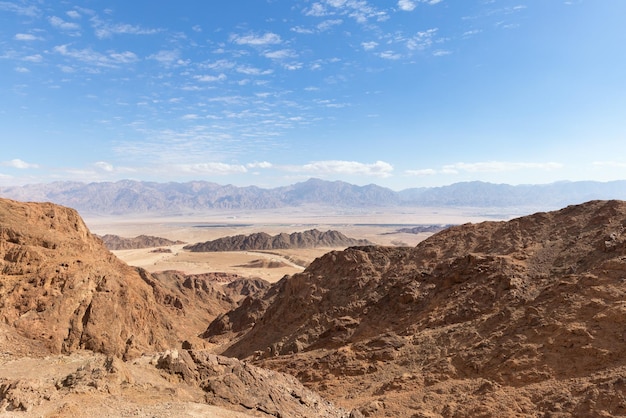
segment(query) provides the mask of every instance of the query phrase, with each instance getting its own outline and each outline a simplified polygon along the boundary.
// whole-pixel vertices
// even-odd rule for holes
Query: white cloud
[[[452,51],[446,50],[435,50],[437,51],[433,51],[433,55],[436,56],[444,56],[452,54]]]
[[[444,170],[472,172],[500,172],[528,169],[549,170],[554,170],[563,168],[563,164],[554,162],[542,163],[516,162],[510,162],[491,161],[487,162],[467,163],[461,162],[449,165],[445,165],[443,168]]]
[[[268,45],[280,44],[282,41],[280,36],[273,33],[269,32],[262,35],[248,35],[244,36],[238,35],[232,35],[230,38],[231,42],[241,45],[261,46]]]
[[[524,170],[535,170],[550,171],[562,169],[564,165],[560,163],[552,162],[543,163],[521,162],[490,161],[486,162],[466,163],[462,162],[444,165],[438,169],[429,168],[425,169],[406,170],[404,174],[415,176],[430,176],[439,174],[452,175],[457,175],[463,172],[468,173],[497,173]]]
[[[411,11],[415,9],[416,8],[416,4],[413,1],[409,0],[399,0],[398,2],[398,6],[401,10],[406,11]]]
[[[306,28],[304,28],[300,26],[294,26],[296,27],[292,27],[290,30],[296,33],[303,34],[312,34],[316,33],[314,30]]]
[[[178,61],[181,53],[177,50],[162,50],[154,54],[151,55],[147,58],[155,60],[165,65],[170,65]]]
[[[28,73],[31,71],[27,68],[23,67],[15,67],[15,69],[14,70],[19,73]]]
[[[127,64],[137,62],[138,58],[134,53],[129,51],[121,52],[117,52],[111,51],[107,54],[103,54],[90,49],[74,50],[69,48],[68,45],[61,45],[53,48],[55,52],[65,57],[75,59],[79,61],[98,66],[107,67],[116,67],[122,64]]]
[[[34,55],[27,56],[21,59],[24,61],[31,62],[42,62],[43,60],[43,56],[39,54],[36,54]]]
[[[14,38],[15,40],[20,41],[32,41],[41,40],[42,38],[36,36],[31,34],[25,34],[19,33],[14,36]]]
[[[70,18],[75,19],[80,19],[81,17],[80,13],[74,10],[66,12],[66,13]]]
[[[431,46],[433,42],[433,38],[438,30],[437,28],[432,28],[425,31],[421,31],[412,37],[407,40],[407,48],[411,50],[422,50],[427,48]]]
[[[330,175],[334,174],[353,175],[362,175],[380,177],[390,177],[393,170],[393,165],[383,161],[376,161],[375,163],[369,164],[353,161],[331,160],[319,161],[309,163],[302,166],[291,166],[286,168],[289,171],[303,172],[316,175]]]
[[[401,58],[401,55],[392,51],[385,51],[380,53],[377,55],[381,58],[391,60],[397,60]]]
[[[34,6],[21,6],[17,4],[6,1],[0,1],[0,11],[4,11],[13,12],[17,14],[32,17],[36,17],[40,15],[40,9]]]
[[[211,82],[222,81],[226,80],[227,76],[223,73],[216,76],[211,75],[195,76],[195,79],[202,82]]]
[[[369,41],[371,42],[364,42],[361,44],[364,50],[370,50],[375,49],[378,45],[378,43],[374,41]]]
[[[473,30],[472,30],[464,32],[462,36],[465,37],[469,37],[475,35],[476,35],[482,32],[483,31],[479,29],[475,29]]]
[[[591,164],[597,167],[620,168],[621,169],[626,168],[626,162],[608,161],[596,161]]]
[[[267,70],[262,70],[254,67],[246,66],[240,66],[235,70],[239,73],[247,75],[268,75],[272,73],[273,71],[269,69]]]
[[[246,173],[247,171],[246,167],[239,165],[232,165],[223,163],[215,162],[208,162],[210,163],[184,164],[176,166],[180,171],[190,173],[197,174],[201,174],[224,175]]]
[[[101,161],[94,163],[94,166],[99,169],[108,172],[112,172],[115,170],[114,169],[113,165],[107,162]]]
[[[264,162],[259,162],[251,163],[247,164],[247,167],[253,169],[253,168],[257,168],[268,169],[273,167],[273,164],[269,162],[263,161]]]
[[[34,169],[39,168],[39,165],[30,163],[28,163],[20,159],[13,159],[13,160],[1,162],[0,165],[13,168],[20,169]]]
[[[407,170],[404,172],[408,175],[415,176],[429,176],[437,174],[437,171],[433,169],[420,169],[418,170]]]
[[[51,25],[59,29],[67,31],[75,31],[80,29],[80,25],[76,23],[71,22],[67,22],[60,18],[56,16],[53,16],[48,19]]]
[[[344,21],[340,19],[334,19],[332,20],[326,20],[317,25],[317,29],[322,32],[326,31],[330,29],[335,26],[341,25]]]
[[[298,70],[303,68],[305,66],[301,63],[295,62],[291,63],[285,64],[283,66],[286,70],[293,71]]]
[[[322,17],[327,15],[327,11],[325,7],[320,3],[314,3],[305,13],[305,15],[310,16]]]
[[[286,49],[281,49],[283,50],[279,50],[267,52],[264,55],[266,58],[279,60],[283,59],[292,58],[296,57],[297,55],[294,51]]]
[[[123,34],[130,35],[154,35],[162,31],[159,29],[141,28],[143,27],[127,24],[120,24],[122,23],[114,24],[104,22],[94,17],[91,21],[92,21],[96,36],[100,39],[110,38],[110,36]]]
[[[363,24],[367,23],[369,19],[375,19],[379,21],[388,20],[387,12],[379,10],[372,6],[365,0],[324,0],[315,3],[308,9],[303,10],[306,16],[323,17],[334,15],[347,16]]]
[[[223,59],[219,60],[215,61],[208,64],[201,64],[200,67],[218,71],[222,71],[231,69],[237,66],[235,62]]]

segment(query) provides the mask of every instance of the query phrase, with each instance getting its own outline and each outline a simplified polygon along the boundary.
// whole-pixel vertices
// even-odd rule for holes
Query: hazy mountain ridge
[[[547,210],[596,199],[626,199],[626,180],[607,182],[561,182],[543,185],[521,185],[517,186],[479,182],[458,183],[441,187],[406,189],[398,192],[376,185],[357,186],[345,182],[312,179],[288,186],[266,189],[253,186],[239,187],[202,181],[179,183],[171,182],[167,183],[145,182],[130,180],[96,183],[59,182],[0,188],[0,196],[25,201],[47,201],[75,208],[82,213],[118,215],[136,213],[174,214],[204,211],[214,209],[234,209],[253,210],[300,206],[310,204],[323,206],[359,208],[370,207],[422,206],[443,207],[499,207],[528,206]]]

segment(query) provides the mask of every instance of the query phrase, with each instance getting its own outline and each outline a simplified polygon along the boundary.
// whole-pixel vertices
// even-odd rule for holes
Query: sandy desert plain
[[[144,268],[150,272],[176,270],[191,274],[210,272],[222,272],[238,274],[247,277],[258,277],[271,282],[276,282],[286,275],[297,273],[316,258],[336,248],[317,248],[281,250],[195,253],[182,249],[185,245],[208,241],[223,237],[264,232],[272,235],[317,229],[321,231],[336,230],[351,238],[366,239],[377,245],[390,246],[413,246],[433,234],[427,232],[418,234],[398,232],[398,229],[424,225],[446,225],[489,220],[506,220],[533,212],[517,208],[496,209],[480,208],[436,208],[430,207],[338,210],[333,208],[303,207],[271,210],[239,211],[213,211],[201,215],[197,214],[170,216],[95,216],[83,215],[90,230],[98,235],[113,234],[126,238],[147,235],[182,241],[186,243],[167,247],[172,253],[155,253],[152,248],[112,251],[121,259],[130,265]],[[280,261],[283,267],[267,268],[271,261]]]

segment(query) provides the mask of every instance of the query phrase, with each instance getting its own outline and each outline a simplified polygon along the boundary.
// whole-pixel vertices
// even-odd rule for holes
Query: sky
[[[0,185],[7,186],[58,181],[96,182],[129,179],[163,182],[201,180],[243,186],[277,187],[315,178],[363,185],[372,183],[398,190],[415,187],[433,187],[474,180],[513,184],[539,184],[563,181],[626,179],[626,0],[245,0],[213,1],[115,0],[0,0]]]

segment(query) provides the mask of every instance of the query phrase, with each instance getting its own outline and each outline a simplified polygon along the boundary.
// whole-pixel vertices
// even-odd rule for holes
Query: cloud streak
[[[360,175],[384,178],[391,176],[393,171],[393,165],[383,161],[378,161],[369,164],[355,161],[333,160],[327,160],[325,161],[317,161],[299,166],[293,166],[283,167],[286,171],[303,173],[311,175],[325,176],[326,175]]]
[[[12,160],[0,162],[0,165],[7,167],[24,170],[27,169],[38,169],[39,165],[38,164],[28,163],[20,159],[12,159]]]
[[[476,173],[494,173],[515,171],[522,170],[536,170],[549,171],[562,169],[565,165],[555,162],[540,163],[530,162],[515,162],[489,161],[487,162],[466,163],[462,162],[444,165],[438,169],[426,168],[428,169],[406,170],[404,174],[415,176],[429,176],[439,174],[445,174]]]

